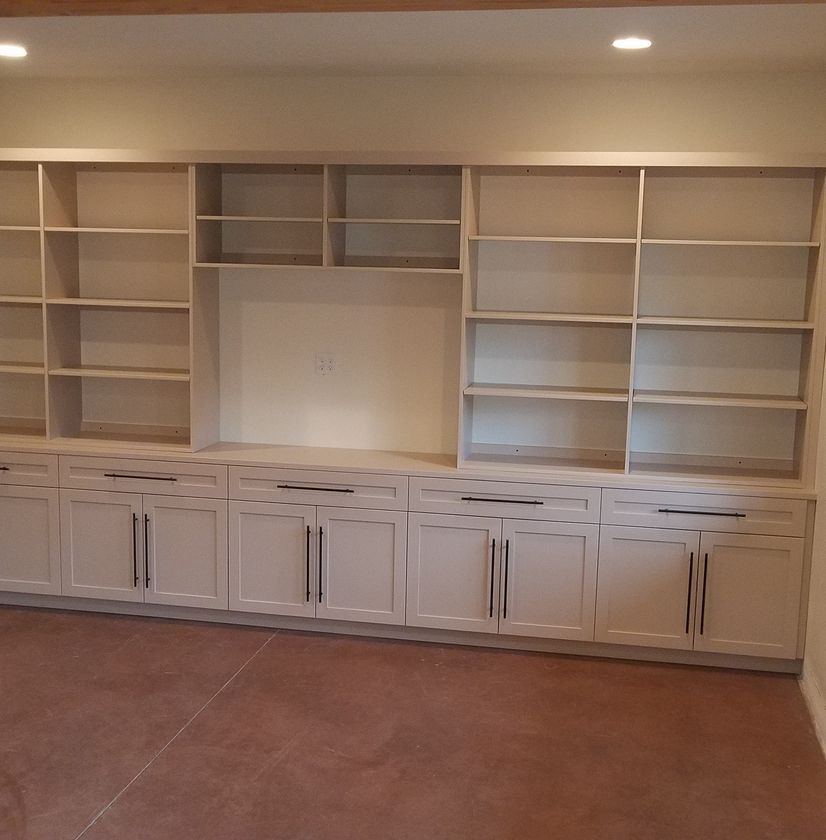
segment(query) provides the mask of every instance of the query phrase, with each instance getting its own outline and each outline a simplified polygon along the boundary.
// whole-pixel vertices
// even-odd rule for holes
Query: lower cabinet
[[[564,639],[593,640],[594,630],[594,610],[597,570],[598,525],[517,520],[458,515],[409,514],[407,624],[414,626]]]
[[[406,512],[274,503],[231,501],[230,506],[230,609],[249,612],[404,625],[405,615],[405,556]]]
[[[61,594],[59,528],[59,499],[57,490],[37,487],[0,486],[0,534],[3,544],[0,548],[0,590],[4,591],[40,594]]]
[[[796,658],[803,564],[803,539],[795,538],[602,525],[600,541],[599,578],[595,640],[605,642],[781,658]]]
[[[98,491],[62,490],[60,496],[62,574],[62,594],[105,599],[222,609],[227,609],[227,503],[222,500],[185,498]]]

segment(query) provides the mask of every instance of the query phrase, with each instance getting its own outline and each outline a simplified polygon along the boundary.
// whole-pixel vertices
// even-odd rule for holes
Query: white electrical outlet
[[[315,359],[316,365],[316,373],[320,375],[330,375],[335,373],[337,369],[337,356],[333,353],[316,353]]]

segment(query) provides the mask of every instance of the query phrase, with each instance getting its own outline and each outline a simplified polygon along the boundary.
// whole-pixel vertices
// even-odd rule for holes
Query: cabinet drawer
[[[192,464],[177,462],[153,461],[88,457],[60,456],[60,484],[62,488],[170,495],[211,498],[227,498],[227,467],[222,465]]]
[[[49,487],[58,487],[58,456],[33,453],[0,452],[0,484]]]
[[[413,476],[410,480],[410,511],[431,513],[460,514],[582,523],[599,523],[600,488],[498,482],[492,481],[418,478]]]
[[[604,524],[665,528],[673,528],[730,533],[747,533],[782,536],[804,536],[806,523],[807,501],[801,500],[670,492],[616,490],[604,489],[602,501]]]
[[[397,510],[407,510],[407,476],[402,476],[248,467],[231,467],[229,472],[230,482],[230,498],[238,500],[292,503],[354,508]]]

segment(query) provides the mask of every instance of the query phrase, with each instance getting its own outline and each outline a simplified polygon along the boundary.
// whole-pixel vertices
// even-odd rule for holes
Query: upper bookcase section
[[[148,232],[187,235],[189,230],[189,200],[187,167],[182,165],[47,164],[43,170],[43,199],[44,223],[47,230],[109,231],[143,233]]]
[[[0,167],[0,228],[38,227],[40,223],[39,206],[38,170],[37,164],[14,163],[2,163]]]

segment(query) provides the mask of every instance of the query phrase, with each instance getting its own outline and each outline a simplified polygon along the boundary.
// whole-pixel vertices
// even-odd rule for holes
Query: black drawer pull
[[[104,477],[119,479],[144,480],[149,481],[155,481],[176,482],[178,479],[174,477],[166,477],[150,476],[126,474],[110,473],[105,473]]]
[[[6,466],[0,466],[0,471],[10,471],[10,468]]]
[[[746,514],[743,513],[729,512],[698,511],[694,510],[678,510],[663,508],[657,510],[658,513],[691,515],[710,516],[738,518],[745,518]]]
[[[469,497],[461,497],[461,501],[497,503],[502,504],[511,504],[532,505],[536,506],[540,505],[544,505],[544,502],[539,500],[527,500],[507,499],[485,498],[467,496]]]
[[[286,484],[277,485],[277,489],[283,489],[309,491],[335,493],[353,494],[356,492],[352,489],[344,488],[335,488],[315,487],[301,486]]]

